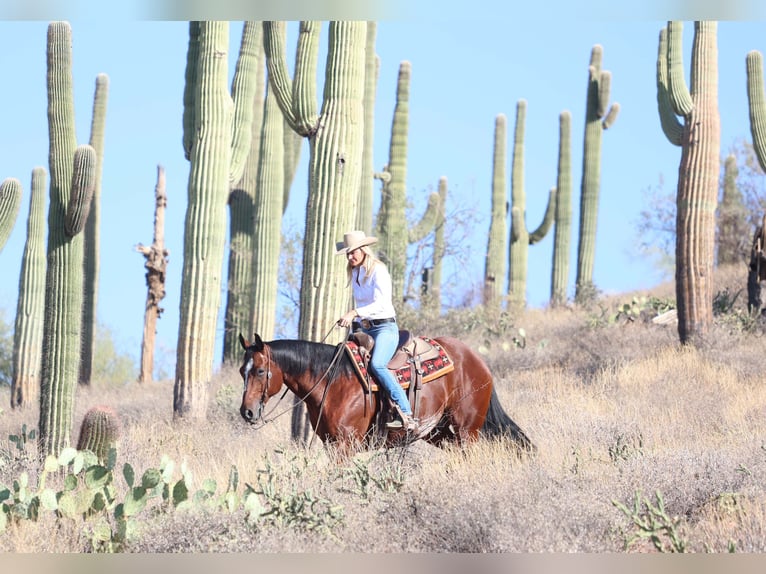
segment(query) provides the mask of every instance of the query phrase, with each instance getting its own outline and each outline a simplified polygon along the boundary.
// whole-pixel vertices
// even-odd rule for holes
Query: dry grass
[[[140,531],[124,550],[130,552],[656,552],[658,547],[695,552],[763,552],[766,548],[766,388],[762,383],[762,340],[760,326],[744,320],[742,300],[718,318],[704,349],[680,348],[674,326],[658,326],[642,319],[609,321],[609,317],[636,293],[600,299],[595,305],[491,317],[474,310],[417,325],[418,329],[459,336],[486,351],[504,407],[539,447],[536,457],[518,459],[505,441],[483,441],[464,450],[416,444],[409,448],[360,454],[352,461],[338,466],[316,441],[307,450],[289,442],[289,397],[274,408],[275,422],[257,430],[244,424],[238,414],[240,382],[235,369],[224,369],[213,382],[207,422],[172,422],[172,382],[78,391],[76,421],[94,404],[108,404],[119,412],[125,429],[119,448],[119,463],[128,462],[139,471],[158,466],[163,454],[189,467],[197,486],[210,477],[223,489],[233,465],[239,470],[240,489],[266,475],[284,497],[309,493],[318,500],[314,520],[327,528],[311,529],[308,521],[248,524],[243,510],[147,511],[140,517]],[[88,523],[58,520],[48,512],[37,523],[23,521],[0,536],[1,552],[91,552]],[[24,471],[36,474],[34,443],[22,454],[6,437],[37,426],[37,412],[4,409],[0,416],[0,484],[9,484]],[[744,270],[732,269],[719,275],[720,290],[743,285]],[[329,505],[342,508],[342,521],[328,520]],[[1,389],[0,404],[8,405],[8,389]],[[514,341],[521,327],[524,333],[523,347]],[[664,503],[664,513],[658,512],[658,492]]]

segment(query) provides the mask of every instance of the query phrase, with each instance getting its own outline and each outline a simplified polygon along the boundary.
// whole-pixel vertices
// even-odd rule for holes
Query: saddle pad
[[[424,341],[428,342],[437,352],[436,356],[421,362],[422,376],[422,383],[426,383],[444,375],[454,370],[454,363],[444,348],[432,339],[421,337]],[[344,346],[364,387],[368,391],[378,391],[378,386],[368,373],[364,360],[361,354],[359,345],[354,341],[346,341]],[[409,387],[414,375],[413,363],[408,363],[403,367],[396,369],[390,369],[397,380],[406,391]]]

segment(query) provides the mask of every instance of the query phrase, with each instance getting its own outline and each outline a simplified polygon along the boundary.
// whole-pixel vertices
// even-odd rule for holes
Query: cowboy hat
[[[360,230],[355,230],[344,234],[344,241],[336,243],[336,254],[346,254],[358,248],[376,243],[378,241],[376,237],[366,236],[365,232]]]

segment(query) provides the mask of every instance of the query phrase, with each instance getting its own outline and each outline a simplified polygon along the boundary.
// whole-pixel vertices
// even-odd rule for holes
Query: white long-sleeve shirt
[[[351,280],[353,295],[357,312],[361,318],[372,319],[395,318],[395,311],[392,301],[392,284],[390,275],[386,267],[383,263],[378,262],[373,268],[372,273],[368,277],[364,267],[360,265],[352,270]]]

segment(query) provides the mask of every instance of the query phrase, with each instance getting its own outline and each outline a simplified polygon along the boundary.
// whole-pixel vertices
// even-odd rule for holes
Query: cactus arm
[[[197,69],[196,64],[198,57],[199,43],[200,23],[192,20],[189,24],[189,41],[185,73],[185,84],[183,96],[183,114],[182,118],[183,130],[183,146],[185,158],[189,161],[191,151],[193,144],[193,140],[197,137],[195,124],[196,124],[194,101],[194,87],[196,84],[196,77]]]
[[[70,196],[64,223],[64,231],[67,237],[73,237],[84,230],[90,210],[95,184],[96,165],[97,161],[95,149],[89,145],[82,145],[77,147],[74,156],[71,189]]]
[[[292,129],[298,131],[298,126],[292,102],[293,94],[293,83],[288,70],[286,59],[286,23],[282,21],[263,21],[264,39],[264,50],[266,57],[268,72],[269,89],[274,91],[279,106],[286,120]]]
[[[260,65],[259,42],[261,38],[259,22],[249,21],[244,23],[239,53],[232,82],[231,92],[234,108],[230,169],[229,179],[232,184],[239,182],[244,171],[252,142],[252,124],[254,116],[253,106],[257,84],[256,73]]]
[[[554,187],[549,192],[549,197],[545,213],[542,221],[538,228],[530,233],[529,234],[529,244],[532,245],[537,243],[545,237],[551,228],[554,220],[556,209],[556,188]]]
[[[678,119],[673,108],[669,93],[669,81],[667,47],[667,28],[663,28],[660,32],[659,37],[659,44],[657,60],[657,70],[656,74],[657,82],[657,100],[660,119],[662,129],[667,138],[673,145],[680,146],[682,141],[683,129],[683,125]]]
[[[321,23],[316,21],[301,21],[299,30],[298,45],[296,55],[295,73],[293,81],[293,98],[297,127],[296,131],[300,134],[309,135],[316,131],[318,119],[316,74],[318,63],[319,43]]]
[[[0,185],[0,250],[2,250],[10,235],[14,226],[20,207],[22,194],[22,186],[20,180],[13,178],[7,178]]]
[[[761,169],[766,170],[766,99],[764,92],[763,59],[762,55],[758,50],[753,50],[746,55],[747,89],[749,108],[750,128],[754,147]]]
[[[619,115],[620,107],[619,103],[615,102],[609,109],[606,116],[602,122],[602,128],[605,130],[610,128],[614,123]]]
[[[683,23],[679,21],[668,22],[667,32],[668,50],[667,55],[668,59],[669,79],[668,83],[670,100],[674,111],[677,115],[686,116],[690,114],[694,107],[694,102],[688,88],[684,78],[683,55]]]
[[[420,221],[408,230],[408,243],[414,243],[420,241],[435,228],[441,208],[440,204],[441,200],[438,192],[433,192],[429,195],[427,207]]]

